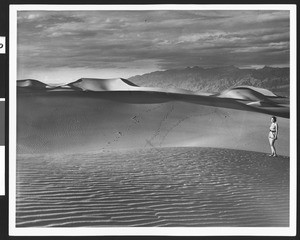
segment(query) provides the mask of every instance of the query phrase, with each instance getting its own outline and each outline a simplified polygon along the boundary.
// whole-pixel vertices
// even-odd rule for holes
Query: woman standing
[[[271,122],[269,136],[268,136],[271,149],[271,154],[269,156],[277,157],[275,156],[277,156],[275,146],[274,147],[275,140],[277,140],[278,131],[278,127],[277,120],[275,116],[272,116],[271,118]]]

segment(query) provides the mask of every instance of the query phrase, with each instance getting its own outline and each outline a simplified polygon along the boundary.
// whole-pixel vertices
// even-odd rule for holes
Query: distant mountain
[[[255,87],[266,88],[279,95],[285,96],[289,96],[289,90],[290,80],[289,76],[290,68],[275,68],[266,66],[260,69],[240,69],[234,66],[219,67],[213,68],[204,68],[196,66],[194,67],[189,67],[182,69],[174,69],[163,71],[158,71],[136,76],[129,78],[130,81],[140,86],[150,87],[171,88],[169,87],[178,88],[199,92],[209,92],[213,93],[220,92],[229,88],[236,86],[246,85]]]

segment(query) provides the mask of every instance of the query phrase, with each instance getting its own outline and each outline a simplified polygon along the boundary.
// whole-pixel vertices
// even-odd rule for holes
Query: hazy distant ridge
[[[231,87],[245,85],[264,88],[268,89],[280,95],[289,96],[289,68],[275,68],[266,66],[260,69],[240,69],[234,66],[230,66],[214,68],[204,68],[196,66],[182,69],[174,69],[163,71],[158,71],[136,76],[129,78],[130,81],[141,86],[156,87],[168,88],[170,87],[186,89],[192,91],[215,92],[220,92]]]

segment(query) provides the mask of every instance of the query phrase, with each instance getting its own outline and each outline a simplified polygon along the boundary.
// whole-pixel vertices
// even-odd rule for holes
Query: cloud
[[[203,66],[234,65],[241,66],[258,65],[289,64],[289,15],[287,11],[56,11],[25,11],[18,13],[18,66],[21,73],[27,72],[23,69],[31,69],[30,74],[32,75],[34,71],[53,71],[58,68],[73,69],[90,69],[92,73],[97,69],[116,69],[134,73],[131,69],[135,69],[147,71],[155,68],[164,69],[198,65]],[[26,76],[18,74],[22,77]]]

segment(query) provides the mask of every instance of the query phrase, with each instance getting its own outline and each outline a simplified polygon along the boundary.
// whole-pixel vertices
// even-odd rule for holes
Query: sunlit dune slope
[[[139,87],[122,79],[106,80],[82,79],[60,87],[59,91],[55,88],[44,88],[39,91],[30,89],[32,85],[18,87],[18,100],[17,109],[18,133],[18,153],[70,152],[103,151],[124,148],[153,148],[181,146],[197,146],[229,148],[263,152],[269,152],[267,137],[271,114],[279,117],[280,132],[278,142],[278,154],[289,155],[289,108],[280,105],[273,101],[274,97],[269,97],[246,87],[230,94],[222,93],[217,96],[210,96],[177,92],[173,92],[169,89],[164,91],[151,88]]]
[[[119,78],[113,79],[102,79],[86,78],[82,78],[74,82],[68,84],[66,84],[72,88],[79,90],[88,91],[108,91],[125,90],[129,91],[131,90],[135,90],[139,87],[127,80]]]
[[[272,95],[268,93],[266,89],[261,89],[265,91],[261,91],[258,89],[254,89],[250,87],[244,86],[242,87],[237,87],[231,88],[222,92],[221,93],[216,95],[216,96],[224,98],[229,98],[242,100],[255,101],[269,101],[271,100],[267,97],[273,96],[271,97],[276,97],[276,95],[274,94]]]

